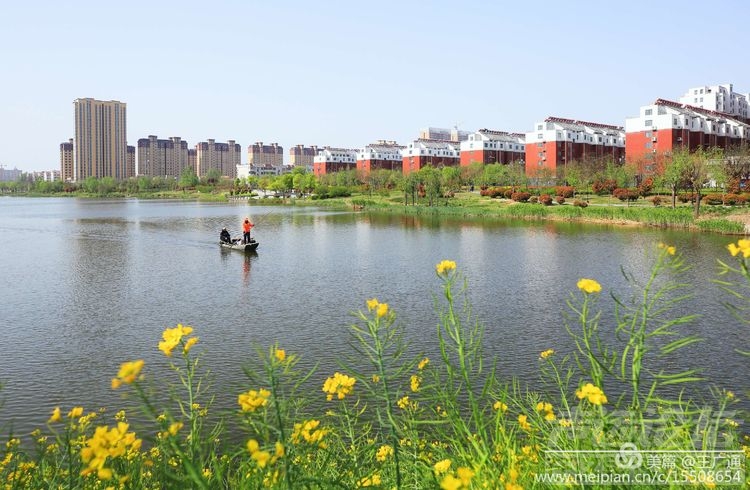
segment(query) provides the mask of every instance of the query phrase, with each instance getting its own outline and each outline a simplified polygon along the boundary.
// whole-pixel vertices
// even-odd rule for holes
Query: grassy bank
[[[519,203],[508,200],[483,198],[475,194],[462,193],[451,199],[440,200],[431,207],[423,204],[411,205],[404,205],[403,196],[356,196],[349,199],[331,200],[337,201],[338,205],[390,213],[450,215],[504,219],[550,220],[637,225],[713,232],[727,234],[746,234],[745,225],[739,220],[733,220],[730,216],[748,213],[742,208],[734,210],[715,206],[703,206],[701,218],[695,220],[692,205],[682,205],[675,208],[667,207],[655,207],[650,203],[644,203],[625,205],[611,198],[605,197],[591,198],[585,208],[569,204],[546,206],[534,203]]]
[[[410,356],[395,311],[374,297],[364,302],[350,330],[351,355],[341,359],[338,372],[323,373],[324,383],[313,382],[317,373],[299,368],[303,352],[291,352],[271,340],[246,367],[247,382],[236,395],[236,410],[215,422],[209,376],[202,368],[198,330],[182,325],[166,329],[155,343],[174,377],[158,385],[137,353],[124,354],[119,372],[113,372],[112,388],[139,400],[147,423],[129,424],[130,415],[113,407],[103,410],[80,407],[52,407],[47,425],[29,436],[32,444],[12,436],[0,450],[0,480],[10,488],[230,488],[343,489],[362,488],[521,489],[584,485],[575,474],[635,475],[661,482],[659,488],[746,486],[750,448],[731,409],[738,399],[732,391],[718,390],[700,376],[701,362],[695,358],[692,369],[676,372],[668,361],[701,340],[690,332],[689,287],[679,278],[687,266],[674,246],[659,244],[653,248],[653,268],[648,276],[633,279],[636,300],[620,299],[616,325],[600,325],[600,297],[608,288],[594,279],[571,279],[571,295],[563,322],[576,347],[569,352],[556,352],[553,345],[539,345],[538,371],[549,390],[531,393],[517,380],[500,378],[483,346],[483,327],[470,313],[464,278],[452,260],[436,264],[438,357]],[[725,257],[722,288],[740,292],[749,286],[750,241],[739,240]],[[655,459],[632,461],[631,447],[664,457],[679,452],[711,458],[718,466],[709,471],[697,472],[695,459],[672,458],[669,465],[655,464]],[[711,402],[699,403],[664,388],[698,386]],[[617,338],[606,342],[600,332],[604,327],[616,330]],[[170,401],[159,404],[153,393],[169,393]],[[240,432],[230,434],[227,427],[240,427]],[[607,488],[630,488],[625,482]]]

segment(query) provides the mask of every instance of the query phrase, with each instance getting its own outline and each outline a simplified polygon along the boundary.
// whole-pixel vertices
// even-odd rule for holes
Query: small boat
[[[249,251],[254,251],[258,248],[259,244],[255,239],[251,239],[249,243],[244,243],[240,240],[232,242],[234,243],[219,242],[221,247],[223,248],[235,250],[248,252]]]

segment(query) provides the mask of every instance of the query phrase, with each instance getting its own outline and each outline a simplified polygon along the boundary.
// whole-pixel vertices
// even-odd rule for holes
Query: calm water
[[[704,364],[713,383],[740,392],[749,387],[749,361],[732,351],[736,347],[750,348],[746,330],[720,306],[724,296],[708,283],[715,275],[717,257],[726,257],[727,237],[650,230],[555,224],[520,224],[383,216],[294,207],[159,201],[0,198],[0,382],[4,383],[0,428],[12,421],[15,432],[22,434],[42,425],[54,406],[117,409],[124,403],[109,385],[121,362],[143,357],[149,377],[167,376],[166,360],[156,347],[164,328],[181,323],[195,327],[220,405],[232,407],[240,390],[250,389],[243,381],[242,366],[253,359],[256,345],[266,347],[277,341],[289,352],[302,354],[307,363],[320,362],[320,381],[335,369],[335,359],[349,352],[346,327],[354,321],[351,312],[365,307],[365,300],[375,296],[396,310],[414,350],[436,355],[434,299],[440,287],[433,266],[442,259],[454,259],[467,277],[474,315],[485,325],[487,353],[497,358],[502,376],[518,376],[533,385],[538,381],[537,360],[539,352],[551,347],[561,352],[571,351],[562,320],[566,299],[580,277],[590,277],[627,295],[619,267],[639,275],[651,267],[647,256],[657,241],[676,244],[694,266],[685,279],[695,286],[696,296],[682,311],[705,315],[689,329],[707,340],[681,357],[661,361],[671,368]],[[261,242],[257,255],[221,250],[216,241],[222,225],[237,233],[245,215],[255,219],[254,236]],[[611,330],[611,321],[605,318],[604,331]]]

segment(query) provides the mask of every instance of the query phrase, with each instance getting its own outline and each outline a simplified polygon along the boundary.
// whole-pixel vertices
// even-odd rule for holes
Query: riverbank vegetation
[[[236,394],[235,410],[218,416],[214,411],[211,375],[203,369],[199,328],[180,325],[166,329],[154,343],[171,369],[172,380],[155,380],[152,373],[164,366],[147,366],[137,352],[123,354],[119,371],[112,373],[112,388],[140,401],[141,412],[136,415],[111,407],[51,407],[46,426],[30,434],[11,435],[0,451],[0,481],[8,488],[291,488],[326,489],[378,488],[507,489],[598,486],[626,488],[640,481],[642,487],[744,488],[748,483],[749,440],[736,409],[738,395],[703,378],[698,357],[688,369],[676,369],[672,361],[703,340],[690,332],[690,287],[680,277],[687,266],[674,246],[662,243],[653,247],[653,268],[646,277],[633,278],[630,292],[608,291],[606,282],[587,277],[572,283],[563,323],[575,346],[567,353],[555,345],[538,345],[538,372],[547,390],[530,392],[521,382],[495,370],[493,359],[483,344],[483,328],[467,301],[467,283],[454,261],[444,260],[435,267],[440,294],[435,298],[439,355],[426,358],[403,340],[403,326],[385,300],[367,298],[350,329],[351,356],[339,360],[339,370],[325,373],[300,368],[304,354],[270,341],[246,367],[247,382]],[[730,244],[717,285],[725,290],[737,316],[746,323],[750,240]],[[601,322],[604,305],[614,307],[614,324]],[[706,399],[690,398],[697,389]],[[168,402],[155,393],[170,394]],[[604,301],[607,291],[614,301]]]
[[[243,179],[222,178],[215,169],[199,179],[191,169],[186,169],[178,179],[145,176],[119,181],[109,178],[89,178],[79,183],[18,181],[0,183],[0,193],[8,195],[155,198],[159,199],[244,200],[266,204],[273,202],[301,204],[309,201],[315,204],[398,213],[426,213],[499,218],[582,221],[681,228],[732,234],[746,234],[750,228],[750,193],[745,192],[744,184],[750,174],[750,157],[700,150],[692,153],[677,151],[670,159],[651,162],[658,167],[652,177],[637,177],[633,166],[603,161],[572,162],[559,169],[558,175],[548,175],[542,168],[533,179],[527,176],[523,166],[475,163],[465,167],[423,168],[406,176],[399,170],[374,170],[366,174],[351,170],[316,176],[299,167],[287,174]]]

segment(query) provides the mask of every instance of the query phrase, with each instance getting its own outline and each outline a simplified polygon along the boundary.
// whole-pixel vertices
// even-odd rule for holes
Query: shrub
[[[651,201],[653,205],[657,207],[661,205],[662,199],[658,196],[654,196],[649,200]]]
[[[556,199],[557,204],[561,205],[565,203],[565,197],[562,195],[557,195],[555,201]]]
[[[578,207],[585,208],[589,205],[588,204],[587,202],[582,200],[576,199],[575,201],[574,199],[573,205]]]
[[[638,192],[641,197],[645,197],[650,193],[653,188],[653,180],[650,176],[641,182],[638,186]]]
[[[513,201],[522,202],[526,202],[530,199],[531,195],[530,193],[526,192],[515,192],[511,194],[511,198]]]
[[[592,189],[595,194],[600,195],[611,194],[615,190],[617,186],[617,182],[612,179],[596,179],[592,185]]]
[[[574,196],[575,188],[572,186],[556,186],[555,189],[555,194],[562,197],[567,198],[571,198]]]
[[[548,206],[552,205],[553,201],[552,197],[548,194],[543,194],[538,198],[538,202],[546,206]]]
[[[718,193],[709,193],[702,198],[702,203],[709,205],[720,205],[724,203],[723,195]]]
[[[695,201],[695,193],[680,193],[677,195],[677,199],[682,203],[689,203],[687,202],[694,203]]]
[[[615,188],[612,193],[613,196],[621,201],[634,201],[638,199],[640,195],[638,189],[626,188]]]
[[[509,199],[512,197],[513,191],[512,189],[506,189],[503,194],[503,197],[507,199]]]

